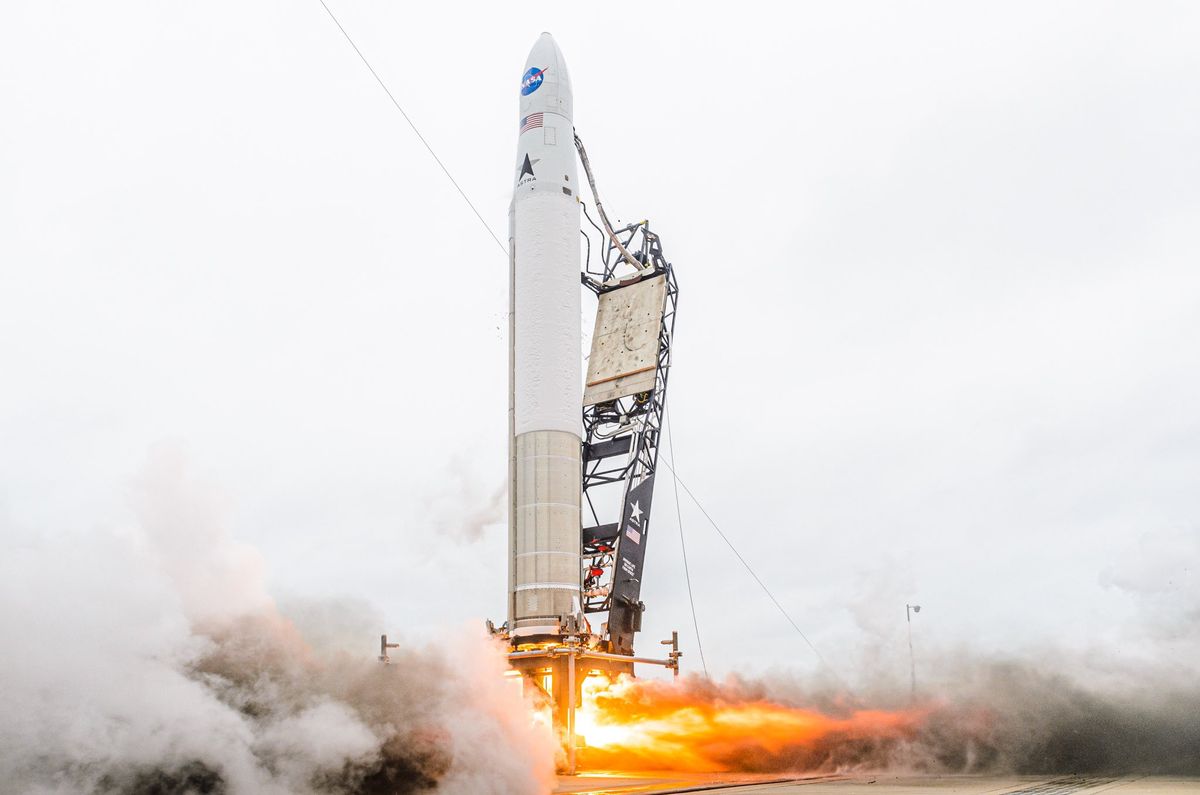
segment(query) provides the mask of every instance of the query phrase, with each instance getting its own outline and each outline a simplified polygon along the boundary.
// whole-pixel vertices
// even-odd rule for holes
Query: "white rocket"
[[[580,346],[580,233],[571,83],[561,51],[549,33],[542,34],[528,56],[520,86],[519,138],[510,215],[510,396],[510,502],[509,631],[513,644],[553,639],[567,632],[564,624],[580,612],[580,472],[582,381]]]

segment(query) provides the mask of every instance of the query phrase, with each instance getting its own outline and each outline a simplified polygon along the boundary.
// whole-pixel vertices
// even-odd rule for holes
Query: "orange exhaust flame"
[[[918,711],[853,710],[835,717],[810,709],[786,706],[759,698],[745,699],[720,687],[692,687],[687,684],[638,681],[623,677],[612,683],[596,675],[583,684],[583,702],[575,717],[581,766],[592,769],[709,772],[807,770],[846,767],[877,756],[887,747],[914,734],[925,713]]]

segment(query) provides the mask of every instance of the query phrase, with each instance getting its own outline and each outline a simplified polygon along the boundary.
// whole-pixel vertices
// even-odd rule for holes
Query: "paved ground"
[[[663,795],[686,792],[712,792],[728,795],[755,793],[766,795],[941,795],[1091,795],[1096,792],[1117,795],[1200,795],[1200,779],[1162,776],[1085,777],[1023,776],[899,776],[890,774],[839,776],[758,776],[731,774],[665,774],[634,777],[618,775],[592,774],[559,778],[558,795]]]

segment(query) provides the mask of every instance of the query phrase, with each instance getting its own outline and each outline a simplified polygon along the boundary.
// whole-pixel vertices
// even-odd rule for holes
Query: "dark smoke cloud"
[[[352,793],[436,791],[454,793],[538,793],[546,791],[553,772],[553,749],[548,733],[531,725],[521,695],[504,680],[504,656],[474,632],[449,633],[437,647],[396,649],[388,667],[369,657],[374,633],[348,639],[344,627],[358,630],[375,622],[355,604],[294,603],[297,623],[279,611],[264,589],[261,560],[253,549],[233,542],[221,527],[218,497],[191,476],[177,452],[158,450],[136,490],[140,521],[131,530],[56,536],[30,535],[9,545],[0,561],[0,628],[8,649],[0,658],[0,791],[29,793]],[[313,629],[309,639],[297,627]]]
[[[1102,689],[1086,687],[1066,674],[1055,672],[1053,659],[1040,662],[966,663],[972,680],[948,688],[910,745],[901,748],[897,759],[918,768],[970,772],[1003,770],[1021,773],[1074,773],[1085,774],[1166,773],[1200,775],[1200,687],[1166,687],[1160,690],[1143,681],[1131,681],[1122,686]]]

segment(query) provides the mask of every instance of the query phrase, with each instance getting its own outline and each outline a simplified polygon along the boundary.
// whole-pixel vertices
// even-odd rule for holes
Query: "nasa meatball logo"
[[[535,91],[541,86],[546,68],[539,69],[535,67],[529,69],[525,74],[522,80],[521,95],[527,96]]]

